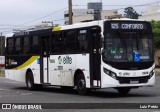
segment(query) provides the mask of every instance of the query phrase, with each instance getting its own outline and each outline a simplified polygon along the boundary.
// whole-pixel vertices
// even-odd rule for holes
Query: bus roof
[[[76,23],[71,25],[61,26],[54,27],[52,30],[53,32],[56,31],[65,30],[63,29],[68,30],[66,29],[80,28],[81,26],[81,29],[83,25],[83,27],[87,27],[99,25],[106,21],[136,21],[143,22],[147,22],[149,21],[135,19],[123,18],[119,19],[108,19],[96,21],[87,22],[81,23]]]
[[[13,37],[14,33],[10,33],[5,35],[6,38],[11,37]]]
[[[19,32],[6,34],[7,39],[8,37],[19,36],[28,34],[32,35],[42,33],[48,33],[56,31],[71,29],[78,28],[88,27],[93,26],[97,26],[101,25],[106,21],[135,21],[148,22],[144,20],[131,19],[127,18],[121,18],[119,19],[109,19],[94,21],[86,22],[71,24],[73,25],[58,26],[51,28],[36,29],[28,30],[23,32]]]

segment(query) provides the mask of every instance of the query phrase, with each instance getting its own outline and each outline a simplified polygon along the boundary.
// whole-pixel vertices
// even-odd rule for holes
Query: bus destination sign
[[[142,23],[119,23],[113,22],[115,23],[111,23],[111,29],[115,30],[113,29],[117,30],[115,29],[127,29],[125,30],[129,29],[136,30],[141,30],[146,29],[146,24]]]

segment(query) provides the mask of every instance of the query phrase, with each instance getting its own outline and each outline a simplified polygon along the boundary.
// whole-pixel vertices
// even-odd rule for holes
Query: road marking
[[[23,93],[19,94],[24,96],[25,95],[31,95],[33,93]]]
[[[22,82],[18,82],[8,81],[4,81],[2,82],[9,83],[20,83]]]
[[[0,91],[3,91],[7,89],[1,89],[0,87]]]

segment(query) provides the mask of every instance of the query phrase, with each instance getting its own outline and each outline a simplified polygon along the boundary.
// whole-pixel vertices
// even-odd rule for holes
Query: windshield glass
[[[117,33],[106,33],[104,37],[104,42],[105,42],[104,46],[103,55],[104,60],[109,61],[121,61],[138,62],[147,61],[151,61],[153,60],[152,51],[152,41],[151,34],[146,34],[134,32],[118,32],[117,30]]]

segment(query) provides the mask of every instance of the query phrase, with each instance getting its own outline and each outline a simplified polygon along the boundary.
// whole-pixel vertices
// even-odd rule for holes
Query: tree
[[[124,9],[124,14],[125,12],[124,17],[125,17],[133,19],[138,19],[139,15],[140,16],[133,8],[134,7],[128,7]]]
[[[157,50],[155,49],[160,49],[160,21],[156,21],[152,20],[151,23],[153,32],[154,44],[154,49]]]

